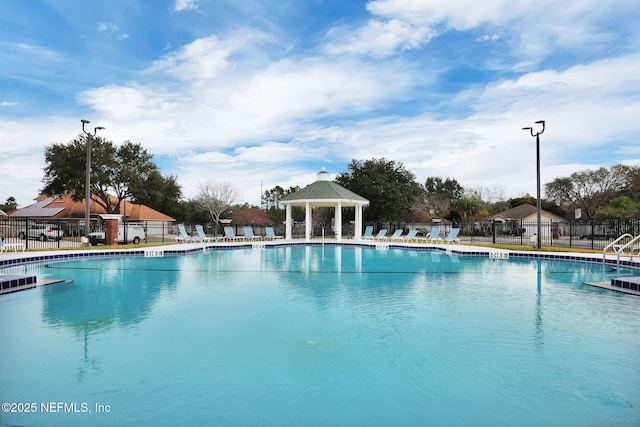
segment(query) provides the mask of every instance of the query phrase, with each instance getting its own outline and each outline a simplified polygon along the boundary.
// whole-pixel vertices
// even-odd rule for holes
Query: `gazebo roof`
[[[281,204],[303,205],[309,202],[316,206],[326,205],[334,207],[339,200],[343,206],[354,206],[358,205],[369,206],[369,201],[363,197],[353,192],[330,180],[330,174],[323,169],[323,170],[317,174],[318,180],[311,184],[296,192],[283,197],[280,201]]]

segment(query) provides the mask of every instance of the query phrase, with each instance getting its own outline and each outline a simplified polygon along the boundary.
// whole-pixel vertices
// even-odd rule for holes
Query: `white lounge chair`
[[[12,250],[16,252],[20,249],[23,253],[25,250],[25,245],[22,243],[5,243],[1,236],[0,237],[0,252],[8,252]]]
[[[374,238],[375,239],[384,239],[386,235],[387,231],[387,229],[381,229],[376,235]]]
[[[265,240],[273,240],[280,239],[284,238],[282,236],[278,236],[276,235],[274,230],[273,227],[265,227],[265,231],[266,237],[265,235]]]
[[[198,240],[201,242],[210,242],[218,240],[218,238],[214,238],[212,237],[206,236],[206,233],[205,233],[202,225],[196,225],[195,227],[198,236]]]
[[[178,227],[178,236],[176,236],[176,243],[192,243],[197,242],[197,239],[189,235],[186,231],[184,224],[179,224]]]
[[[397,229],[392,235],[388,237],[384,236],[383,239],[397,241],[397,240],[401,240],[403,238],[401,237],[403,230],[401,229]]]
[[[418,230],[414,229],[412,230],[410,230],[406,236],[401,237],[401,240],[407,242],[417,241],[418,240],[416,236],[417,236]]]
[[[224,232],[225,234],[224,239],[230,241],[245,240],[244,236],[236,236],[234,231],[232,227],[228,226],[224,228]]]
[[[454,243],[459,243],[459,239],[457,237],[459,233],[460,229],[458,228],[452,228],[444,239],[440,239],[439,243],[447,243],[445,244]]]
[[[251,226],[246,226],[243,228],[244,232],[244,236],[246,240],[262,240],[262,236],[257,236],[255,235]]]
[[[431,230],[430,235],[425,239],[427,242],[436,243],[441,240],[440,233],[440,229],[438,226],[434,226]]]
[[[362,234],[362,239],[372,239],[373,237],[373,226],[367,226],[365,229],[363,236]]]

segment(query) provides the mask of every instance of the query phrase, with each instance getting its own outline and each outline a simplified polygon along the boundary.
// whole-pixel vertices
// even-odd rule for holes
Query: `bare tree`
[[[215,224],[219,224],[222,213],[234,204],[239,197],[238,190],[229,183],[225,182],[218,183],[206,182],[198,185],[199,192],[194,201],[199,206],[207,211],[210,215],[212,220]]]
[[[473,195],[478,198],[485,202],[491,213],[507,209],[506,205],[505,192],[505,188],[499,185],[495,185],[494,187],[480,187],[469,190]]]
[[[616,196],[617,192],[626,188],[630,169],[621,165],[616,165],[609,170],[603,167],[596,170],[587,170],[573,173],[570,177],[558,178],[546,184],[545,189],[548,198],[566,210],[577,207],[582,209],[588,218],[593,218],[598,209],[607,205],[612,198]]]

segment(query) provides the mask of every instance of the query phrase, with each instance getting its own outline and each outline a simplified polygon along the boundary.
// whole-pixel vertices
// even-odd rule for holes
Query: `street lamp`
[[[86,164],[85,201],[85,232],[86,244],[89,244],[90,220],[90,197],[91,193],[90,188],[91,159],[91,146],[92,138],[96,136],[97,130],[102,130],[105,128],[100,126],[94,128],[93,134],[85,130],[85,125],[90,123],[90,121],[85,119],[81,119],[82,126],[82,130],[87,136]]]
[[[536,133],[534,133],[533,127],[525,127],[521,129],[530,131],[532,137],[536,137],[536,159],[537,181],[537,248],[541,249],[542,245],[541,244],[541,197],[540,162],[540,148],[539,135],[543,133],[545,129],[545,120],[535,121],[535,124],[542,125],[542,130]]]

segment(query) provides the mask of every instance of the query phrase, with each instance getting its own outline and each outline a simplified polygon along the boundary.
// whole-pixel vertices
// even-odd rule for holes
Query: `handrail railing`
[[[609,249],[613,250],[617,257],[617,263],[619,266],[620,258],[620,254],[625,255],[627,250],[629,251],[627,255],[629,255],[632,261],[634,255],[634,251],[638,251],[640,254],[640,245],[637,243],[640,242],[640,235],[634,237],[634,236],[628,233],[625,233],[617,238],[606,246],[603,251],[603,264],[606,260],[606,254]],[[631,239],[623,243],[619,243],[626,239]]]

